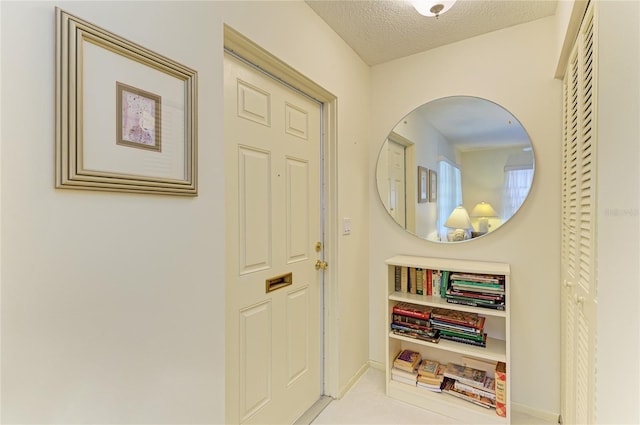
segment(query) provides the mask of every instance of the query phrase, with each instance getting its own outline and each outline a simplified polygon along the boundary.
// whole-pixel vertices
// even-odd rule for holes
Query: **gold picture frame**
[[[56,9],[56,188],[197,196],[197,75],[196,71],[57,8]],[[123,93],[130,93],[123,103]],[[127,135],[123,137],[123,128]]]

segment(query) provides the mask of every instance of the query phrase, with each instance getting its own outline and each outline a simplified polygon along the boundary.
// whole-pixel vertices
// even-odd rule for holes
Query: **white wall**
[[[640,3],[624,1],[602,1],[598,4],[599,50],[598,58],[597,175],[597,278],[598,284],[597,301],[597,423],[605,424],[640,423],[638,401],[640,397],[640,382],[637,378],[640,372],[640,339],[637,331],[640,320],[640,261],[640,172],[638,166],[640,162],[640,84],[638,77],[640,70]]]
[[[226,22],[334,94],[339,98],[339,215],[352,217],[352,234],[337,240],[342,260],[338,270],[339,323],[337,381],[343,387],[368,359],[367,313],[368,209],[368,139],[369,69],[303,2],[2,2],[2,258],[2,423],[224,423],[224,209],[219,200],[224,199],[222,25]],[[199,197],[193,198],[64,190],[54,190],[54,10],[57,6],[199,71]]]
[[[512,400],[544,413],[555,414],[559,413],[560,335],[559,277],[560,253],[561,98],[561,82],[553,79],[556,65],[557,37],[555,19],[551,17],[491,33],[444,47],[372,67],[372,133],[370,149],[371,237],[370,291],[371,357],[376,362],[384,363],[384,311],[386,280],[385,259],[396,254],[403,254],[506,262],[512,266],[512,315],[511,342]],[[511,112],[523,125],[531,138],[536,160],[536,172],[530,196],[516,216],[490,236],[461,244],[440,244],[424,241],[401,231],[382,208],[374,188],[375,162],[379,148],[389,131],[399,119],[421,104],[439,98],[453,95],[477,96],[496,102]]]

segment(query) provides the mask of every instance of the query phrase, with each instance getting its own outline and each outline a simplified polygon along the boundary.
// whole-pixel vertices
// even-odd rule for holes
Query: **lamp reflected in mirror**
[[[449,241],[462,241],[470,238],[473,227],[470,217],[466,209],[461,205],[456,207],[445,222],[444,226],[451,229],[448,234],[447,237]]]
[[[477,232],[480,234],[485,234],[489,232],[489,227],[491,226],[489,223],[489,218],[493,218],[498,217],[497,213],[489,203],[483,201],[477,204],[476,204],[471,213],[471,217],[475,217],[478,221],[478,225]]]

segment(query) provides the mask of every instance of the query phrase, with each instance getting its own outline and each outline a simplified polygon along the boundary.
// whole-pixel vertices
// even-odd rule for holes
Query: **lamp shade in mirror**
[[[456,208],[463,207],[471,226],[464,230],[468,237],[461,240],[471,240],[488,235],[505,224],[519,210],[529,193],[533,180],[535,164],[533,148],[528,134],[516,117],[503,107],[489,100],[470,96],[452,96],[431,101],[417,108],[401,119],[388,135],[381,148],[376,168],[376,183],[382,204],[394,221],[405,230],[425,240],[446,243],[460,240],[450,240],[452,227],[445,225]]]

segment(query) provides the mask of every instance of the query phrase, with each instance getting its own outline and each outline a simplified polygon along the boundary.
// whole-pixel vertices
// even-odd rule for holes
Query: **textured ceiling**
[[[407,0],[304,0],[368,65],[375,65],[504,28],[553,15],[557,4],[557,0],[458,0],[449,11],[437,18],[420,16]]]

